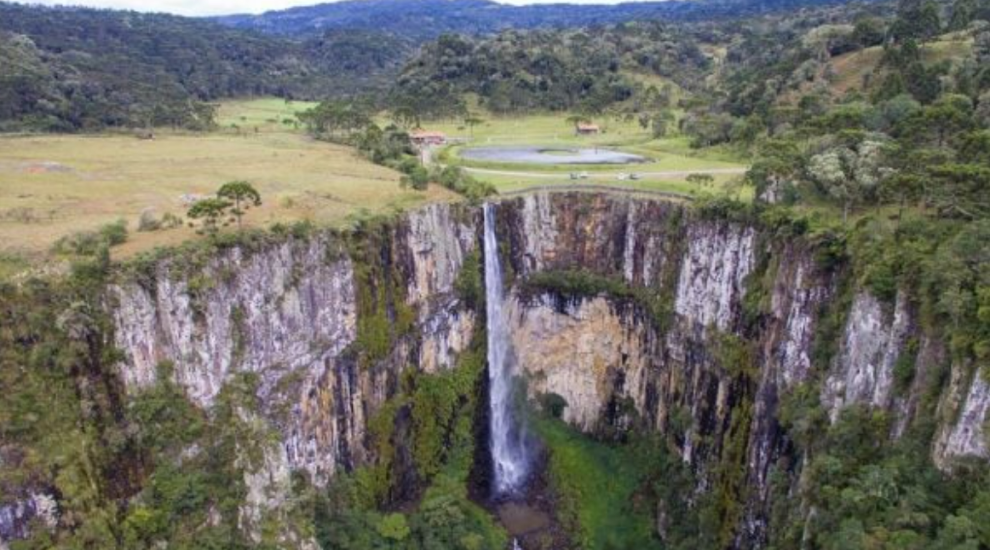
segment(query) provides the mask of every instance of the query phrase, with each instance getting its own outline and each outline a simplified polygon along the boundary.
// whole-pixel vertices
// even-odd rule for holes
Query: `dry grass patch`
[[[36,258],[45,254],[59,238],[81,231],[92,230],[119,219],[127,220],[130,231],[129,241],[113,251],[121,257],[159,245],[173,244],[195,237],[195,231],[185,226],[176,229],[136,233],[141,212],[150,209],[159,216],[169,213],[184,217],[188,198],[213,194],[224,181],[247,180],[261,192],[264,204],[248,213],[244,221],[250,226],[305,220],[331,225],[344,223],[349,215],[414,206],[426,201],[450,199],[453,195],[436,187],[424,193],[399,189],[397,172],[370,163],[351,149],[315,141],[297,133],[273,132],[254,135],[160,135],[153,140],[141,140],[128,136],[45,136],[0,138],[0,253],[11,256]]]

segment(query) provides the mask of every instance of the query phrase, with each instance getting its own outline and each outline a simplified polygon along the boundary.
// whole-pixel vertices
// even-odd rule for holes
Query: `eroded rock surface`
[[[889,411],[894,420],[893,438],[903,434],[917,413],[933,365],[946,364],[945,343],[921,331],[906,295],[887,305],[863,290],[852,292],[830,364],[814,364],[816,337],[840,290],[836,272],[820,265],[801,238],[777,238],[747,224],[707,218],[680,203],[603,194],[538,193],[499,202],[497,224],[510,286],[507,309],[518,367],[528,378],[531,398],[554,392],[565,399],[564,419],[585,432],[609,438],[639,426],[666,434],[685,461],[703,478],[721,458],[733,420],[745,420],[744,459],[746,497],[736,547],[759,547],[766,534],[772,473],[793,468],[800,460],[776,418],[782,400],[809,383],[833,420],[851,404]],[[116,345],[125,353],[118,372],[132,394],[154,383],[160,372],[168,372],[196,405],[209,410],[226,384],[241,373],[257,374],[260,408],[247,416],[272,434],[272,445],[244,469],[247,497],[241,508],[242,529],[254,538],[265,517],[278,517],[289,497],[290,473],[303,471],[316,485],[324,485],[337,473],[375,460],[368,439],[368,422],[396,389],[404,369],[438,372],[453,367],[483,321],[463,303],[455,287],[465,261],[478,248],[480,216],[476,209],[443,203],[407,213],[387,229],[378,254],[401,289],[394,292],[414,314],[414,327],[371,365],[357,361],[359,270],[341,236],[328,232],[231,248],[194,266],[181,257],[163,260],[136,277],[121,277],[107,292]],[[990,384],[970,365],[949,365],[951,377],[940,403],[941,422],[931,453],[937,464],[949,470],[959,457],[990,457],[985,430],[990,409]],[[538,272],[584,271],[636,290],[617,298],[606,294],[569,296],[550,289],[521,293],[525,278]],[[20,538],[31,517],[57,518],[56,504],[30,496],[0,505],[0,540]],[[750,365],[726,364],[725,348],[744,341]],[[307,548],[313,543],[287,530],[279,540],[288,547]],[[913,365],[912,377],[896,384],[898,365]],[[651,295],[662,307],[633,298]]]

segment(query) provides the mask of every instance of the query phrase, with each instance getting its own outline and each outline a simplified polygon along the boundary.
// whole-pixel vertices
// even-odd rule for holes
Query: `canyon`
[[[950,473],[959,461],[990,459],[986,430],[990,411],[990,383],[970,364],[953,362],[942,335],[926,329],[910,296],[901,291],[890,302],[851,282],[847,264],[822,260],[815,243],[801,235],[781,235],[753,220],[720,215],[685,203],[619,193],[539,192],[494,201],[490,210],[506,287],[502,308],[509,347],[534,407],[552,395],[562,400],[562,420],[589,436],[608,442],[641,432],[661,435],[698,479],[697,494],[711,490],[720,465],[731,465],[743,473],[732,548],[760,548],[766,544],[775,476],[797,489],[803,456],[780,422],[780,404],[798,391],[815,394],[832,423],[850,406],[882,411],[891,417],[890,441],[900,438],[920,416],[938,364],[949,366],[949,378],[937,393],[937,425],[927,453],[938,468]],[[370,423],[400,390],[405,371],[433,374],[454,370],[486,316],[458,287],[464,271],[489,264],[476,261],[485,243],[482,209],[460,203],[436,204],[402,214],[389,223],[346,234],[326,230],[229,247],[199,263],[168,256],[137,271],[120,270],[105,288],[104,306],[112,324],[112,340],[122,354],[114,369],[128,395],[153,386],[168,364],[167,374],[198,408],[212,409],[229,383],[246,374],[253,375],[257,407],[238,407],[237,414],[257,431],[257,449],[244,451],[244,499],[239,508],[239,526],[254,541],[261,541],[264,518],[281,518],[293,491],[292,475],[303,474],[316,487],[325,487],[337,476],[381,460]],[[23,537],[34,517],[54,530],[59,517],[56,495],[45,494],[43,486],[25,486],[23,499],[0,506],[0,543]],[[412,463],[396,458],[391,464],[397,500],[416,494]],[[287,547],[318,548],[312,538],[284,523],[278,539]],[[667,528],[663,503],[657,503],[656,531],[662,540]],[[596,284],[558,284],[579,275]],[[400,429],[392,443],[403,446]]]

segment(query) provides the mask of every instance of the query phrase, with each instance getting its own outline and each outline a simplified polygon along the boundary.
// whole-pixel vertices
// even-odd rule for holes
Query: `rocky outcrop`
[[[961,458],[990,459],[990,443],[987,431],[990,420],[990,384],[984,374],[975,369],[958,367],[953,370],[948,393],[940,408],[943,413],[955,417],[941,426],[935,442],[934,457],[936,464],[945,469],[951,468],[954,462]]]
[[[181,264],[181,258],[156,265],[150,281],[129,281],[111,287],[117,346],[128,354],[120,373],[131,390],[154,383],[158,363],[168,360],[175,365],[175,378],[195,403],[208,408],[232,372],[259,372],[266,394],[284,374],[309,368],[337,355],[355,339],[356,315],[352,264],[339,244],[325,234],[303,242],[291,241],[265,246],[255,252],[237,246],[209,260],[203,267],[191,269]]]
[[[551,292],[535,296],[513,295],[510,314],[515,352],[528,377],[530,394],[556,393],[565,399],[564,419],[587,432],[607,434],[638,424],[666,433],[679,442],[682,458],[701,472],[718,459],[736,400],[734,378],[720,362],[714,342],[721,333],[742,333],[742,309],[748,279],[756,267],[758,240],[755,230],[735,223],[697,218],[680,206],[665,202],[606,196],[551,194],[502,203],[501,212],[509,232],[515,227],[526,228],[524,234],[510,233],[517,276],[540,270],[587,270],[645,288],[670,301],[672,319],[658,319],[634,301],[606,296],[561,296]],[[764,371],[758,385],[756,409],[768,414],[754,416],[749,456],[753,482],[765,484],[768,470],[784,445],[781,432],[773,420],[779,389],[803,380],[810,367],[809,350],[818,308],[828,292],[809,257],[788,249],[778,259],[781,282],[773,287],[770,328],[756,336],[773,367]],[[760,518],[768,493],[760,489],[750,506],[752,518]],[[752,539],[760,540],[760,526],[752,527]]]
[[[399,339],[386,357],[371,365],[360,365],[353,352],[358,330],[356,269],[343,237],[331,232],[229,248],[197,266],[180,257],[154,264],[146,277],[123,277],[110,288],[110,306],[114,321],[116,345],[125,353],[119,371],[129,393],[137,391],[155,382],[161,361],[171,362],[174,379],[195,404],[208,410],[231,377],[246,372],[257,374],[260,409],[247,415],[275,434],[277,445],[263,449],[261,463],[243,463],[247,496],[241,510],[241,528],[256,540],[262,517],[279,511],[290,497],[289,471],[305,471],[316,485],[325,484],[339,469],[349,469],[374,457],[368,447],[367,422],[396,390],[399,373],[407,367],[432,372],[452,367],[458,353],[469,345],[475,322],[474,313],[462,305],[453,288],[466,256],[476,247],[474,212],[462,207],[438,204],[411,213],[382,229],[383,263],[396,271],[397,280],[406,281],[402,299],[415,315],[415,331]],[[294,534],[288,531],[282,535],[283,541],[293,541]],[[309,543],[298,539],[289,546],[304,546]]]
[[[746,488],[736,547],[759,547],[766,535],[771,479],[774,471],[790,472],[801,461],[776,419],[781,400],[808,383],[833,420],[851,404],[887,410],[894,416],[893,438],[909,427],[938,365],[946,363],[945,345],[937,337],[921,332],[906,294],[886,305],[865,291],[854,292],[835,326],[838,341],[830,361],[813,362],[821,323],[841,292],[837,273],[819,264],[810,245],[799,238],[779,238],[745,223],[705,217],[689,207],[669,201],[585,193],[536,193],[499,202],[496,227],[510,284],[506,306],[513,350],[532,398],[551,393],[565,398],[564,419],[582,430],[609,438],[638,426],[664,433],[700,478],[699,492],[731,443],[735,465],[744,470]],[[154,383],[161,372],[169,372],[197,406],[210,409],[227,382],[239,373],[257,374],[259,410],[247,416],[272,435],[259,460],[242,465],[247,496],[240,513],[242,529],[257,541],[258,527],[290,501],[290,472],[299,470],[320,486],[338,472],[374,460],[367,423],[395,391],[405,368],[435,373],[452,367],[475,333],[478,318],[457,293],[458,274],[478,244],[480,213],[465,206],[438,204],[408,213],[383,228],[372,253],[393,282],[385,296],[412,312],[413,329],[389,341],[389,349],[371,362],[358,360],[362,262],[336,233],[322,232],[303,238],[284,237],[228,248],[200,263],[177,257],[154,264],[139,277],[121,277],[108,291],[116,344],[125,354],[118,371],[128,391],[136,392]],[[990,384],[967,365],[954,365],[940,405],[941,421],[931,454],[947,470],[958,457],[988,457],[986,424],[990,408]],[[552,289],[524,292],[522,282],[537,272],[585,271],[632,290],[615,297],[603,292],[568,296]],[[25,499],[0,507],[0,538],[20,537],[24,519],[40,515],[37,501]],[[286,546],[307,546],[289,529],[281,536]],[[745,343],[745,357],[725,353],[739,342]],[[896,374],[907,365],[914,367],[909,378]],[[164,360],[174,365],[169,371],[157,368]],[[748,428],[732,432],[733,421]],[[397,315],[391,301],[385,315]]]
[[[533,193],[520,198],[502,201],[498,212],[499,238],[506,246],[513,273],[523,278],[534,272],[571,269],[577,266],[589,271],[624,279],[639,286],[656,287],[670,284],[676,275],[672,270],[679,265],[685,238],[681,221],[686,211],[682,205],[660,200],[648,200],[602,194],[574,193]]]
[[[827,408],[833,423],[843,407],[857,403],[884,409],[890,408],[894,397],[894,368],[905,347],[907,339],[911,333],[911,319],[906,298],[901,293],[898,297],[892,313],[885,312],[882,304],[868,293],[862,292],[855,296],[848,318],[839,354],[823,388],[822,401]]]
[[[509,240],[508,257],[518,280],[540,271],[586,271],[647,290],[673,306],[672,318],[660,319],[627,297],[561,295],[552,290],[535,295],[511,293],[509,307],[514,347],[532,397],[551,392],[565,398],[564,419],[587,432],[607,435],[639,423],[671,436],[680,446],[682,458],[702,474],[720,458],[733,414],[751,409],[745,449],[746,501],[736,547],[758,547],[766,535],[772,471],[794,469],[799,462],[776,417],[781,400],[802,383],[820,384],[821,400],[833,421],[843,408],[856,404],[888,411],[895,422],[892,437],[898,437],[910,424],[931,381],[932,365],[944,360],[941,342],[919,331],[907,295],[899,294],[894,304],[883,304],[865,291],[854,294],[832,363],[821,373],[812,372],[819,323],[837,298],[838,274],[817,263],[813,250],[799,238],[763,238],[755,227],[704,218],[676,204],[628,197],[566,193],[541,193],[501,202],[499,210],[500,239]],[[932,455],[943,466],[962,456],[987,457],[985,429],[990,403],[986,380],[964,377],[956,367],[944,410],[955,410],[954,420],[941,428]],[[719,356],[720,340],[728,334],[744,339],[754,352],[755,380],[742,383]],[[737,409],[741,399],[751,400],[752,408]]]
[[[240,246],[231,249],[195,269],[174,260],[155,265],[151,281],[123,281],[111,288],[116,343],[127,357],[119,369],[128,391],[135,391],[155,382],[158,364],[166,360],[173,365],[174,378],[195,404],[208,409],[231,376],[245,371],[259,375],[259,399],[264,403],[292,403],[287,418],[273,419],[283,426],[287,452],[291,466],[305,470],[321,481],[352,459],[346,449],[358,447],[363,433],[361,414],[350,414],[331,422],[326,409],[347,412],[347,399],[359,390],[354,369],[338,361],[342,351],[354,341],[356,333],[356,312],[352,263],[330,234],[323,234],[304,241],[291,240],[252,251]]]
[[[434,204],[409,213],[404,220],[404,242],[401,252],[408,252],[411,266],[408,281],[408,299],[411,304],[423,304],[436,297],[451,293],[466,255],[476,247],[476,230],[473,212],[443,204]]]
[[[796,241],[772,244],[764,278],[770,277],[768,302],[769,306],[756,331],[747,336],[757,339],[755,363],[759,370],[746,453],[746,485],[749,490],[736,542],[739,547],[752,546],[766,536],[771,494],[770,474],[775,469],[786,471],[794,467],[787,463],[790,443],[782,433],[777,416],[780,400],[810,379],[812,364],[811,354],[820,317],[834,294],[833,276],[819,267],[814,260],[812,252]]]
[[[58,505],[56,499],[51,495],[41,492],[35,492],[13,501],[0,505],[0,550],[6,550],[8,542],[24,538],[28,535],[31,524],[39,524],[49,529],[55,529],[58,522]]]
[[[686,233],[687,251],[682,261],[674,305],[676,313],[683,319],[702,327],[712,326],[723,331],[731,331],[739,318],[739,305],[745,291],[744,282],[752,270],[754,261],[754,230],[730,224],[691,223]]]
[[[635,307],[630,304],[618,304],[603,297],[572,299],[546,294],[526,299],[516,294],[510,300],[507,315],[517,362],[526,372],[531,397],[552,393],[560,395],[568,403],[562,415],[565,420],[587,432],[599,431],[603,423],[616,424],[615,405],[619,400],[630,399],[635,405],[635,410],[645,410],[645,387],[643,379],[652,363],[655,334],[651,333],[649,326],[641,322]]]

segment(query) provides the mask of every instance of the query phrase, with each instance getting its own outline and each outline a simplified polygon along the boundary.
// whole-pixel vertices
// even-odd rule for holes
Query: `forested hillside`
[[[367,32],[331,32],[302,43],[231,29],[205,21],[166,15],[72,8],[46,8],[0,3],[0,130],[25,129],[71,131],[126,126],[174,126],[197,129],[211,126],[214,111],[206,102],[226,97],[272,95],[290,98],[315,98],[356,91],[381,84],[381,75],[394,71],[409,48],[401,39],[384,38]]]
[[[419,41],[429,40],[445,33],[475,35],[490,34],[509,29],[569,28],[658,19],[697,20],[736,17],[795,9],[804,6],[818,6],[843,3],[843,0],[810,1],[806,0],[721,0],[646,2],[631,2],[616,4],[551,4],[520,6],[507,5],[487,0],[348,0],[269,12],[259,15],[237,15],[218,17],[217,21],[231,26],[287,35],[306,35],[329,29],[359,29],[384,31]]]
[[[427,115],[435,108],[451,109],[465,92],[477,93],[492,112],[507,113],[543,109],[600,112],[613,104],[629,100],[635,95],[656,104],[661,86],[652,86],[651,98],[645,98],[648,89],[633,74],[661,77],[681,87],[697,87],[710,66],[710,60],[701,50],[693,34],[680,31],[675,25],[659,23],[641,23],[581,30],[557,31],[508,31],[488,39],[475,39],[446,35],[424,46],[419,56],[409,63],[395,83],[392,104],[411,105]],[[668,89],[666,106],[671,106]]]

